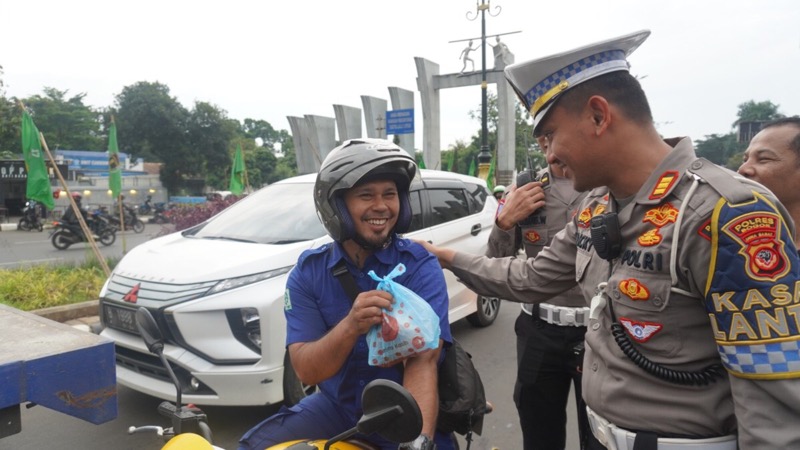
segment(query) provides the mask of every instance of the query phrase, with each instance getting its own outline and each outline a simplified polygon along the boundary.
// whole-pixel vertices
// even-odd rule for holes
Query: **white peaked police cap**
[[[581,83],[601,75],[616,71],[629,70],[627,58],[650,34],[650,30],[642,30],[622,36],[587,45],[576,49],[512,65],[505,68],[505,76],[533,118],[534,131],[557,98],[571,88]]]

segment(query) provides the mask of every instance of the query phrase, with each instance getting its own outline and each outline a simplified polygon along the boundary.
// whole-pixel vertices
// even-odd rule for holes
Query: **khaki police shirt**
[[[519,249],[523,248],[527,257],[534,257],[551,242],[554,236],[563,229],[576,213],[578,205],[587,194],[575,191],[570,180],[566,178],[554,177],[548,167],[538,173],[538,180],[542,181],[545,192],[546,207],[538,209],[533,215],[532,220],[524,225],[518,225],[508,230],[504,230],[495,224],[491,232],[488,243],[488,249],[486,255],[490,257],[503,257],[516,255]],[[576,286],[567,291],[552,298],[546,302],[557,306],[574,307],[585,307],[586,304],[579,288]]]
[[[597,320],[592,320],[587,330],[582,394],[590,408],[621,428],[655,432],[663,436],[714,437],[738,432],[740,449],[769,449],[800,448],[800,373],[798,366],[798,318],[800,314],[800,263],[793,243],[791,219],[785,214],[780,218],[767,208],[757,211],[753,220],[742,219],[721,223],[709,222],[726,203],[710,184],[699,183],[679,219],[678,214],[696,178],[686,171],[698,164],[690,138],[683,138],[662,161],[632,201],[619,211],[623,249],[611,267],[591,246],[589,218],[610,208],[606,188],[591,190],[580,206],[579,213],[535,259],[489,258],[457,252],[451,270],[478,293],[489,293],[520,302],[542,302],[578,284],[588,305],[600,282],[608,282],[607,292],[615,314],[634,346],[649,360],[675,370],[696,372],[714,363],[725,363],[727,375],[706,386],[685,386],[667,382],[646,373],[623,354],[610,333],[610,307],[603,308]],[[743,232],[760,220],[776,222],[778,229],[768,249],[742,245],[740,252],[723,255],[714,253],[716,243],[731,243],[742,237],[732,223],[741,223]],[[769,292],[757,291],[755,276],[775,261],[784,274]],[[780,351],[750,366],[770,373],[746,374],[740,366],[750,353],[777,346]],[[775,204],[774,196],[762,186],[749,184],[725,173],[726,188],[741,190],[743,186]],[[673,289],[670,270],[676,221],[681,223],[675,249],[676,285]],[[717,275],[731,268],[750,274],[721,280]],[[740,287],[729,292],[713,291],[715,284],[738,283]],[[721,357],[721,351],[740,350],[746,354]]]

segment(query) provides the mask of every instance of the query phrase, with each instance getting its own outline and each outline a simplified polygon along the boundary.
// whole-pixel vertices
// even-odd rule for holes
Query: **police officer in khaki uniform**
[[[589,310],[579,289],[576,287],[541,304],[523,303],[516,323],[518,370],[513,396],[518,411],[525,450],[561,450],[565,448],[567,419],[566,408],[571,385],[574,383],[581,448],[590,432],[585,408],[581,396],[581,371],[584,336],[589,317]],[[513,186],[501,203],[494,226],[489,238],[487,256],[494,257],[514,256],[523,248],[527,257],[533,258],[541,251],[575,214],[578,205],[586,194],[576,192],[558,165],[541,170],[536,176],[539,194],[543,200],[539,203],[517,202]]]
[[[506,68],[506,76],[534,118],[534,135],[547,153],[548,164],[562,167],[578,191],[590,190],[575,216],[534,259],[489,258],[426,245],[442,263],[476,291],[522,302],[541,302],[578,285],[590,306],[582,384],[593,436],[590,448],[679,450],[800,449],[800,263],[793,240],[794,224],[786,211],[767,189],[695,156],[690,138],[662,140],[654,126],[648,102],[636,79],[628,71],[627,56],[648,37],[647,30]],[[533,188],[526,185],[514,192],[534,202]]]

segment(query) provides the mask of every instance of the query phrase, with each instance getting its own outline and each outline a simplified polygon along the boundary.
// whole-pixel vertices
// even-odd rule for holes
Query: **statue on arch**
[[[473,41],[469,40],[468,46],[461,52],[460,57],[463,62],[463,66],[459,74],[464,74],[466,69],[467,63],[468,61],[471,65],[471,72],[475,71],[474,66],[474,61],[470,58],[469,54],[473,51],[479,48],[479,45],[474,48],[472,47]]]
[[[489,44],[493,49],[494,56],[495,62],[494,67],[496,70],[500,70],[509,65],[514,63],[514,55],[508,48],[506,44],[500,41],[500,37],[498,34],[496,37],[496,45]]]

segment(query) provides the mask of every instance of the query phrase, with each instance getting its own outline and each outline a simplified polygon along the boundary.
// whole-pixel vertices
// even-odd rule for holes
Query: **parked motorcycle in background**
[[[153,216],[149,219],[149,223],[162,224],[172,223],[172,213],[175,206],[171,204],[167,204],[163,202],[159,202],[154,205]]]
[[[145,202],[138,206],[139,213],[143,215],[149,215],[153,210],[152,203],[151,205],[152,200],[152,196],[148,195],[146,198]]]
[[[139,219],[135,208],[123,204],[124,212],[124,218],[125,226],[121,227],[117,209],[115,209],[113,213],[107,213],[107,217],[111,225],[114,226],[118,230],[128,230],[133,229],[134,232],[139,233],[144,232],[145,225],[143,221]]]
[[[43,231],[43,225],[40,219],[39,211],[40,209],[39,204],[33,200],[28,201],[23,209],[23,217],[19,220],[18,227],[19,230],[27,231],[36,230],[40,232]]]

